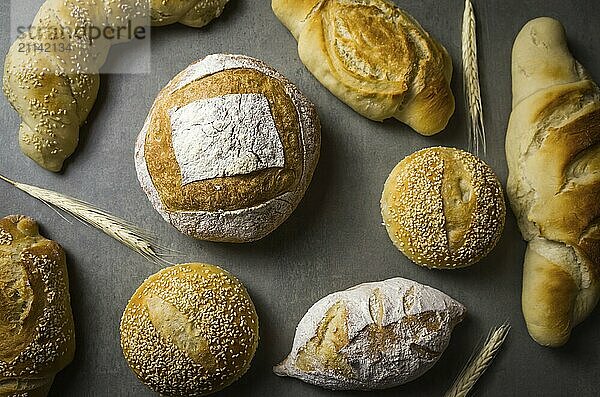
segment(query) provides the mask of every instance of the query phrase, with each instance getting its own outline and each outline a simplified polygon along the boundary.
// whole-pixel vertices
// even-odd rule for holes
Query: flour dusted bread
[[[24,154],[46,169],[56,172],[60,171],[66,158],[74,152],[78,144],[80,127],[84,124],[98,94],[99,82],[98,72],[105,62],[111,46],[128,40],[124,37],[116,38],[105,35],[95,38],[91,37],[84,27],[93,27],[101,31],[126,27],[140,28],[148,24],[163,25],[179,22],[190,26],[201,27],[220,14],[228,0],[101,0],[45,0],[32,22],[30,32],[20,36],[11,47],[5,59],[3,82],[3,91],[9,101],[22,118],[19,133],[19,143]]]
[[[523,279],[522,308],[529,332],[538,343],[549,346],[559,346],[567,342],[573,327],[585,319],[597,304],[600,294],[599,274],[600,270],[600,90],[582,66],[572,56],[567,46],[565,30],[559,22],[550,18],[538,18],[526,24],[516,38],[512,55],[513,103],[506,139],[506,150],[509,172],[507,192],[524,238],[529,242],[524,262]]]
[[[169,222],[182,232],[197,238],[214,241],[243,242],[257,240],[267,235],[280,225],[297,206],[309,184],[318,160],[320,145],[320,124],[315,108],[297,88],[280,74],[260,61],[246,56],[217,54],[209,56],[190,66],[175,77],[159,94],[139,135],[136,146],[135,162],[139,180],[155,209]]]
[[[72,361],[75,349],[74,327],[70,303],[68,277],[64,251],[58,244],[43,237],[39,233],[37,223],[30,218],[22,216],[10,216],[0,219],[0,397],[45,397],[50,389],[55,375]]]
[[[258,343],[258,318],[252,301],[242,284],[233,276],[219,267],[197,263],[190,263],[166,268],[148,278],[138,289],[130,300],[123,314],[121,324],[121,345],[128,364],[141,381],[156,392],[168,397],[194,397],[207,395],[225,388],[244,374],[249,367]]]
[[[415,263],[426,267],[448,269],[466,267],[480,260],[494,247],[503,233],[506,209],[501,185],[492,169],[476,156],[461,150],[447,147],[431,147],[416,152],[405,158],[393,169],[385,183],[381,201],[381,209],[383,220],[390,238],[396,247]]]
[[[437,290],[400,277],[383,281],[362,284],[344,291],[333,293],[320,300],[311,307],[298,324],[291,352],[283,362],[274,368],[276,375],[296,377],[306,382],[330,389],[359,390],[383,389],[406,383],[422,375],[434,365],[447,346],[454,326],[462,320],[466,312],[464,306]]]
[[[421,134],[431,135],[443,130],[454,111],[454,99],[450,86],[452,71],[452,61],[445,48],[427,33],[414,18],[387,0],[272,0],[272,8],[279,19],[297,39],[300,58],[311,73],[331,92],[363,116],[378,121],[393,117],[407,124]]]

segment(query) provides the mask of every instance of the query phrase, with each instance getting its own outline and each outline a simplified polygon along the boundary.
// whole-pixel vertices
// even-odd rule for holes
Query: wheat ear
[[[510,330],[510,326],[507,322],[500,326],[493,328],[490,332],[481,350],[475,352],[452,386],[444,397],[465,397],[470,391],[478,380],[491,364],[505,340]]]
[[[80,221],[100,230],[144,257],[148,260],[160,264],[172,264],[166,259],[175,256],[176,252],[157,243],[158,238],[151,233],[94,206],[84,201],[77,199],[52,191],[34,186],[16,182],[0,174],[0,179],[48,205],[62,210],[70,214]]]
[[[463,87],[466,104],[467,125],[469,141],[469,150],[474,154],[479,156],[481,151],[486,155],[486,138],[483,118],[481,94],[478,65],[478,59],[476,33],[476,22],[473,7],[471,0],[465,0],[465,7],[463,16],[462,33],[462,47]]]

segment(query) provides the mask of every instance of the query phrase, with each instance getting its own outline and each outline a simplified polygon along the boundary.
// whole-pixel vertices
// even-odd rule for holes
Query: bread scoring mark
[[[403,309],[405,314],[407,314],[411,311],[414,306],[416,297],[415,296],[415,287],[411,286],[406,292],[403,296],[402,300],[403,302]]]
[[[373,292],[369,299],[369,308],[371,317],[374,323],[379,326],[383,326],[384,312],[384,304],[381,290],[377,287]]]
[[[565,164],[563,170],[563,182],[557,194],[567,191],[571,191],[577,186],[600,186],[600,106],[597,102],[589,106],[584,107],[586,113],[575,118],[572,118],[569,123],[555,129],[551,129],[552,134],[559,136],[569,143],[565,144],[572,149],[568,157],[568,163]],[[567,141],[574,141],[574,145]]]
[[[588,147],[576,155],[568,166],[565,173],[566,179],[565,188],[570,185],[586,185],[600,183],[600,143],[596,143],[593,145]]]
[[[586,240],[600,240],[600,217],[599,217],[592,220],[584,231],[583,231],[579,240],[579,243],[583,243],[585,239]]]
[[[345,357],[339,352],[349,344],[348,333],[348,306],[342,301],[338,301],[330,307],[316,329],[315,334],[298,352],[296,359],[296,364],[299,369],[309,372],[316,371],[332,371],[342,376],[351,377],[353,372]]]
[[[356,78],[366,78],[370,83],[385,82],[385,85],[376,87],[376,91],[387,92],[398,95],[402,94],[408,90],[408,82],[412,80],[417,62],[413,59],[415,51],[410,29],[406,29],[407,20],[400,10],[390,4],[380,1],[373,1],[369,4],[354,0],[330,0],[326,3],[323,18],[323,29],[331,61],[338,72],[345,71]]]
[[[22,263],[14,263],[8,258],[3,255],[0,259],[0,329],[3,335],[9,334],[16,335],[21,333],[24,325],[31,311],[34,295],[29,279],[29,275]]]
[[[198,326],[191,321],[173,305],[157,296],[151,296],[146,299],[146,305],[149,315],[150,320],[163,338],[170,341],[184,353],[190,356],[195,362],[200,364],[208,370],[214,370],[217,365],[215,358],[210,352],[210,347],[207,340],[203,336],[203,331],[202,327]]]
[[[533,120],[537,121],[530,126],[533,132],[533,137],[529,142],[525,142],[528,147],[521,149],[520,161],[519,164],[523,165],[527,158],[535,154],[539,149],[548,135],[550,130],[562,127],[569,124],[572,115],[583,111],[589,107],[597,106],[600,99],[596,86],[590,81],[588,85],[582,86],[582,82],[574,83],[566,90],[535,93],[530,96],[536,95],[543,96],[545,102],[545,106],[536,108],[536,112],[531,116]]]
[[[319,0],[312,8],[309,12],[302,20],[304,22],[308,20],[315,14],[319,11],[321,10],[321,9],[328,0]]]
[[[195,182],[215,178],[242,175],[269,168],[283,168],[285,162],[284,149],[276,127],[267,98],[261,94],[230,94],[222,96],[198,100],[181,107],[175,107],[169,110],[173,150],[182,175],[182,186]]]
[[[472,185],[473,176],[465,168],[460,158],[454,153],[448,153],[443,161],[444,165],[443,178],[441,192],[445,222],[445,226],[448,242],[448,248],[453,253],[457,251],[464,245],[468,230],[472,226],[473,216],[473,211],[476,203],[476,199]]]

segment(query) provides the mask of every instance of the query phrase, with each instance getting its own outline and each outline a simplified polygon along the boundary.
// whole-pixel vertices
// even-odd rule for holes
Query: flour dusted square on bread
[[[202,99],[181,107],[176,107],[169,110],[172,131],[173,149],[182,174],[183,184],[219,177],[242,175],[272,167],[282,168],[284,164],[284,150],[265,96],[260,94],[229,94],[221,97]]]

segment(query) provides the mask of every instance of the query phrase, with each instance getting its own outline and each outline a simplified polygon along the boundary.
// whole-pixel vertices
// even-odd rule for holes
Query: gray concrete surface
[[[257,307],[261,322],[261,343],[249,373],[218,396],[437,396],[443,393],[489,328],[508,319],[514,327],[497,361],[476,387],[475,396],[597,396],[600,385],[600,314],[598,310],[574,331],[570,342],[563,348],[552,350],[538,346],[528,337],[520,309],[521,268],[525,245],[520,236],[512,212],[508,215],[505,233],[497,248],[482,262],[468,269],[453,271],[431,271],[412,264],[394,248],[380,222],[379,201],[382,186],[391,168],[406,155],[429,145],[467,146],[460,72],[460,31],[463,3],[459,0],[442,0],[396,1],[447,47],[454,60],[455,71],[452,83],[458,107],[446,131],[432,138],[422,137],[397,121],[374,123],[359,116],[325,90],[299,62],[294,39],[272,14],[268,0],[232,0],[221,17],[205,29],[197,30],[178,25],[153,30],[151,75],[112,75],[103,77],[99,98],[82,134],[82,143],[63,174],[54,175],[41,169],[20,153],[17,142],[18,116],[0,95],[0,174],[85,199],[157,233],[166,244],[185,253],[181,261],[202,261],[220,265],[237,275],[245,283]],[[242,53],[262,59],[293,80],[318,107],[323,127],[322,159],[305,199],[287,222],[264,240],[243,246],[195,241],[178,233],[154,212],[137,182],[133,162],[134,140],[158,91],[179,71],[203,56],[217,52]],[[439,288],[469,307],[469,317],[456,328],[448,349],[435,367],[418,380],[395,389],[370,393],[332,392],[271,374],[271,366],[288,354],[297,322],[315,301],[330,293],[359,283],[401,276]],[[118,325],[123,308],[138,285],[159,268],[92,228],[64,221],[49,208],[5,184],[0,184],[0,216],[21,212],[39,219],[44,234],[60,242],[67,250],[77,337],[77,352],[74,362],[57,376],[50,396],[153,396],[131,373],[120,353]],[[567,28],[570,48],[596,79],[600,81],[600,6],[597,0],[491,0],[474,2],[478,16],[481,77],[489,150],[486,160],[505,182],[507,173],[504,151],[504,138],[511,102],[510,79],[510,53],[513,39],[526,20],[543,15],[559,18]],[[9,46],[9,1],[0,2],[0,54],[5,54]]]

